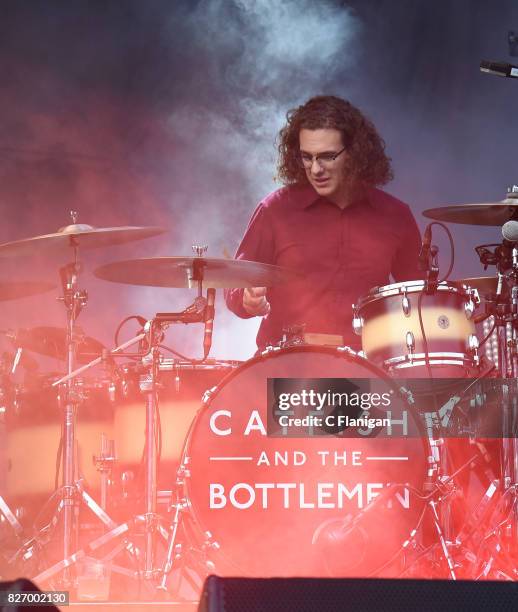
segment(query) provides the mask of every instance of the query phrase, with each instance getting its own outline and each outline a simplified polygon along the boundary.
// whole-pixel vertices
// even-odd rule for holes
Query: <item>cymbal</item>
[[[55,285],[44,282],[31,281],[19,282],[4,282],[0,282],[0,302],[3,301],[12,300],[42,293],[49,291],[55,288]]]
[[[495,293],[497,288],[497,276],[487,276],[485,277],[475,277],[467,278],[451,281],[453,284],[458,286],[465,285],[478,290],[479,294]]]
[[[234,260],[211,258],[172,256],[119,261],[101,266],[94,271],[94,275],[101,279],[120,283],[161,287],[190,288],[197,286],[193,271],[195,266],[199,267],[204,287],[219,288],[229,288],[270,286],[284,283],[297,278],[298,274],[288,269],[277,266],[244,260]]]
[[[28,256],[39,254],[41,250],[54,251],[76,246],[82,249],[91,249],[118,245],[159,235],[168,231],[158,227],[143,227],[127,226],[103,228],[98,228],[85,224],[76,223],[59,229],[56,233],[38,236],[6,243],[0,245],[0,257],[9,257]]]
[[[518,198],[514,193],[512,197],[508,197],[500,202],[488,203],[465,204],[433,208],[423,211],[424,216],[435,220],[453,223],[492,226],[501,226],[508,221],[512,219],[518,219]]]
[[[20,329],[14,334],[8,336],[13,344],[18,347],[21,347],[40,354],[62,360],[67,360],[67,355],[66,338],[67,334],[66,330],[58,327],[43,326],[26,329]],[[90,337],[84,335],[80,329],[76,335],[76,344],[77,348],[76,357],[78,363],[87,363],[96,357],[100,356],[105,347],[102,343]]]

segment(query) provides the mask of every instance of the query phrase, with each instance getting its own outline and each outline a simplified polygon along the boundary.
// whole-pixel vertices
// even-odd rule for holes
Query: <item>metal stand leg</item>
[[[0,512],[5,518],[9,523],[12,528],[18,537],[24,531],[21,525],[14,514],[9,507],[4,499],[0,494]]]
[[[448,566],[449,573],[452,580],[457,580],[456,575],[454,569],[454,563],[449,551],[445,536],[442,529],[439,519],[439,516],[437,510],[437,503],[431,499],[428,503],[428,507],[429,507],[431,511],[434,524],[439,540],[443,553],[443,555]]]
[[[161,579],[157,588],[165,591],[167,590],[166,583],[168,575],[172,571],[174,562],[173,558],[180,518],[180,514],[184,508],[183,504],[177,501],[174,508],[174,513],[170,528],[170,532],[168,540],[168,545],[166,559],[163,566]]]

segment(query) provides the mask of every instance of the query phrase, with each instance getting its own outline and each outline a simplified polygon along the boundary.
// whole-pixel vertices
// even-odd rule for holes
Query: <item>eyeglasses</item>
[[[301,152],[298,157],[298,162],[300,166],[306,169],[310,169],[315,161],[322,167],[325,168],[330,167],[337,158],[345,151],[346,147],[336,153],[326,152],[313,156],[306,153]]]

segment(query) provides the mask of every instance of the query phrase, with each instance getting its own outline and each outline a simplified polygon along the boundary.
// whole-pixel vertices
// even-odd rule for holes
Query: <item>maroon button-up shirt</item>
[[[408,205],[378,189],[370,188],[364,197],[342,210],[335,204],[319,196],[311,186],[286,186],[267,196],[256,209],[236,254],[236,258],[283,266],[302,271],[302,279],[267,289],[267,298],[271,305],[271,313],[262,320],[257,337],[257,345],[262,350],[266,345],[277,343],[282,337],[284,328],[304,324],[307,332],[343,335],[346,344],[358,349],[360,342],[352,329],[352,305],[373,287],[389,284],[391,274],[396,281],[413,280],[423,276],[418,271],[418,257],[421,241],[419,230]],[[234,289],[224,292],[229,309],[242,318],[250,318],[242,306],[243,289]]]

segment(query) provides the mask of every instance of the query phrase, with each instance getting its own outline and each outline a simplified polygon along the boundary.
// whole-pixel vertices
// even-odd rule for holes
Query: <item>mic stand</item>
[[[510,513],[503,524],[503,533],[507,551],[512,556],[518,552],[518,446],[516,437],[518,426],[518,347],[518,250],[515,245],[509,246],[504,244],[484,244],[475,249],[485,269],[490,265],[496,265],[498,277],[496,293],[488,301],[488,312],[493,315],[497,332],[499,383],[499,397],[501,401],[502,429],[501,463],[502,473],[502,498],[509,495],[511,499]],[[495,247],[492,251],[489,247]]]

